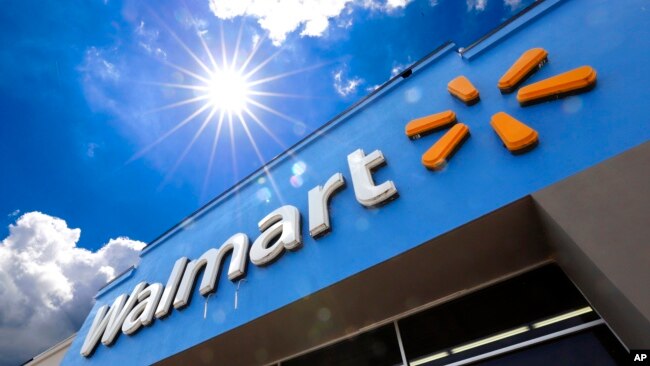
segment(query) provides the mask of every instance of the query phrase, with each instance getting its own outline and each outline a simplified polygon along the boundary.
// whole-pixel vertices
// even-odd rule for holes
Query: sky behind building
[[[13,349],[0,363],[12,364],[23,361],[76,330],[86,314],[71,318],[70,311],[89,305],[97,286],[135,260],[137,250],[178,221],[255,170],[448,39],[465,47],[529,4],[532,0],[492,0],[284,1],[280,2],[195,0],[161,2],[98,0],[66,2],[28,0],[7,3],[1,13],[0,100],[0,160],[4,173],[0,186],[0,215],[4,229],[0,246],[0,293],[16,292],[16,296],[2,296],[0,307],[0,354]],[[224,89],[218,86],[233,75],[247,76],[248,90],[238,92],[249,99],[237,108],[222,105],[220,101],[237,96],[237,85]],[[35,334],[46,334],[36,346],[21,348],[8,341]],[[48,271],[29,272],[28,263],[38,263]],[[216,70],[236,69],[224,78],[215,78]],[[26,282],[34,289],[28,293],[20,292]],[[101,273],[89,281],[82,273]],[[83,257],[83,271],[74,263]],[[41,322],[43,314],[57,321]],[[40,332],[48,327],[57,327],[56,331]],[[64,257],[74,259],[64,266]],[[43,254],[52,251],[65,256]]]

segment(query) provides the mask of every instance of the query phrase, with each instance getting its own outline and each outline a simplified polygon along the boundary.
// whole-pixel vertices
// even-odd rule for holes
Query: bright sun
[[[206,85],[210,103],[214,109],[231,113],[236,115],[240,114],[247,106],[247,102],[250,92],[246,80],[242,74],[235,70],[229,69],[222,69],[214,72],[210,80]]]
[[[258,73],[278,55],[281,50],[277,51],[264,60],[256,60],[255,55],[265,39],[255,41],[250,51],[245,57],[240,51],[240,44],[242,25],[231,57],[229,57],[223,35],[223,28],[221,32],[221,48],[215,48],[221,59],[215,56],[203,37],[203,33],[197,32],[205,57],[200,57],[171,30],[167,27],[173,37],[196,63],[197,69],[183,67],[166,60],[165,64],[193,80],[182,83],[151,82],[151,84],[167,88],[192,90],[193,96],[163,106],[150,111],[154,112],[193,105],[189,114],[131,157],[129,161],[137,159],[193,121],[201,120],[193,136],[166,175],[163,184],[168,180],[210,124],[215,126],[203,185],[202,194],[206,191],[219,148],[222,134],[229,134],[233,169],[236,170],[235,163],[237,153],[233,123],[238,123],[262,165],[266,162],[248,124],[255,124],[273,140],[283,147],[283,143],[266,124],[258,113],[263,113],[274,116],[293,124],[299,130],[304,129],[304,122],[289,116],[260,101],[260,97],[295,98],[305,98],[304,95],[273,92],[259,89],[268,83],[323,66],[319,64],[261,78]],[[267,173],[270,184],[279,196],[273,177]]]

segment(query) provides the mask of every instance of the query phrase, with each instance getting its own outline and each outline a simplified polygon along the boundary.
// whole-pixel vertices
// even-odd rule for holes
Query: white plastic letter
[[[188,261],[188,257],[181,257],[176,261],[165,288],[155,313],[155,317],[159,319],[169,314],[172,302],[177,291],[183,274]]]
[[[295,206],[285,205],[275,210],[262,219],[257,225],[262,233],[255,241],[252,246],[250,253],[250,258],[253,263],[258,266],[266,265],[278,256],[285,248],[290,250],[299,248],[302,244],[302,239],[300,229],[300,213]],[[279,235],[281,235],[276,242],[269,246],[270,241]]]
[[[100,339],[103,344],[108,346],[114,341],[127,315],[134,306],[140,291],[146,286],[146,282],[140,282],[134,289],[129,297],[125,294],[118,296],[114,301],[110,308],[104,304],[97,312],[80,352],[82,356],[89,357],[92,353]]]
[[[125,319],[122,326],[122,332],[126,334],[132,334],[138,330],[141,326],[145,326],[151,323],[153,319],[154,312],[162,294],[163,290],[162,284],[158,283],[154,283],[147,287],[138,294],[138,299],[139,303],[131,310]]]
[[[208,250],[199,258],[188,263],[178,290],[174,299],[173,306],[177,309],[184,307],[188,304],[194,282],[198,273],[205,265],[205,270],[200,287],[200,293],[204,296],[211,292],[215,289],[217,282],[217,276],[224,257],[231,250],[233,251],[228,272],[228,278],[233,281],[245,273],[246,257],[248,250],[249,242],[248,238],[245,234],[239,233],[229,238],[218,250],[214,248]]]
[[[384,182],[379,185],[375,185],[372,176],[371,170],[385,162],[385,159],[381,151],[377,150],[366,156],[363,150],[359,149],[348,155],[348,162],[351,174],[355,195],[358,202],[364,206],[371,207],[379,204],[385,201],[397,193],[397,190],[394,183],[389,180]]]
[[[338,189],[345,185],[345,181],[343,175],[340,173],[336,173],[329,178],[324,187],[319,185],[308,192],[309,220],[309,233],[314,238],[325,233],[330,230],[330,222],[328,206],[328,202],[331,195]]]

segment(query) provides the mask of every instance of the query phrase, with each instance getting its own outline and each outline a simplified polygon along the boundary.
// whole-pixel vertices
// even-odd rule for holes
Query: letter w
[[[83,344],[80,352],[82,356],[89,357],[93,352],[100,338],[103,344],[107,346],[113,343],[122,325],[126,316],[134,306],[137,300],[137,296],[142,289],[146,286],[146,282],[140,282],[134,289],[127,301],[127,295],[123,294],[116,298],[110,308],[106,305],[100,307],[96,314],[90,329]]]

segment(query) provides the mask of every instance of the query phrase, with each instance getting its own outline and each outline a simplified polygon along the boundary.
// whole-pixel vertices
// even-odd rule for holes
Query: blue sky
[[[173,172],[177,157],[184,150],[202,121],[199,116],[146,154],[128,163],[130,158],[196,109],[199,103],[159,112],[145,112],[193,96],[191,91],[160,87],[152,83],[195,82],[166,64],[165,60],[193,71],[202,71],[171,33],[173,32],[206,63],[209,63],[196,32],[202,32],[215,57],[220,54],[221,26],[230,58],[241,26],[240,60],[251,51],[253,39],[270,32],[259,25],[257,16],[240,16],[222,21],[213,13],[208,0],[196,0],[159,2],[99,0],[70,2],[36,1],[11,2],[0,15],[2,23],[0,61],[3,72],[0,76],[2,153],[0,157],[5,175],[1,187],[0,211],[6,224],[13,222],[12,213],[36,210],[66,219],[70,226],[83,229],[80,246],[95,249],[117,234],[149,241],[207,201],[262,165],[240,128],[234,127],[236,164],[233,168],[230,142],[225,138],[218,147],[208,183],[204,188],[214,126],[209,126]],[[349,2],[337,17],[330,17],[327,29],[318,36],[300,36],[304,22],[277,47],[267,37],[252,61],[251,67],[281,50],[275,58],[255,75],[261,78],[321,65],[260,86],[261,90],[306,96],[302,98],[259,97],[265,104],[305,125],[301,126],[253,106],[260,118],[285,146],[291,145],[369,92],[369,88],[387,81],[394,67],[400,69],[425,55],[446,40],[454,40],[459,46],[468,45],[524,6],[526,2],[500,1],[415,1],[390,9],[387,4],[374,3],[375,7]],[[258,128],[250,127],[265,161],[283,151],[283,147]],[[343,89],[353,80],[363,80],[346,95],[337,94],[335,76],[340,72]]]
[[[467,46],[533,1],[529,0],[417,0],[300,2],[284,1],[268,9],[270,2],[192,0],[159,2],[136,0],[81,0],[64,2],[27,0],[5,3],[0,14],[0,69],[0,116],[0,162],[4,176],[0,180],[0,222],[5,248],[28,248],[33,242],[20,233],[27,232],[60,244],[72,253],[82,247],[95,252],[115,237],[114,247],[125,249],[119,256],[96,252],[95,265],[118,265],[127,255],[155,237],[320,126],[410,64],[450,39],[460,47]],[[170,134],[166,133],[200,108],[206,100],[164,109],[160,107],[203,96],[205,91],[169,85],[204,86],[205,69],[214,69],[206,48],[222,66],[222,40],[226,50],[226,59],[240,66],[253,54],[245,70],[257,70],[248,81],[266,81],[252,87],[258,92],[246,106],[265,128],[244,112],[246,126],[235,117],[219,129],[220,109],[200,129],[212,106]],[[72,297],[64,291],[47,304],[54,306]],[[71,317],[64,328],[74,330],[81,320]],[[0,332],[7,329],[7,315],[0,312]],[[93,294],[79,295],[74,285],[74,296],[88,303]],[[36,351],[30,349],[12,355],[14,361]],[[6,279],[19,276],[4,269]],[[51,342],[64,335],[60,332],[47,339]],[[221,133],[213,149],[218,129]],[[27,214],[39,211],[45,216]]]

